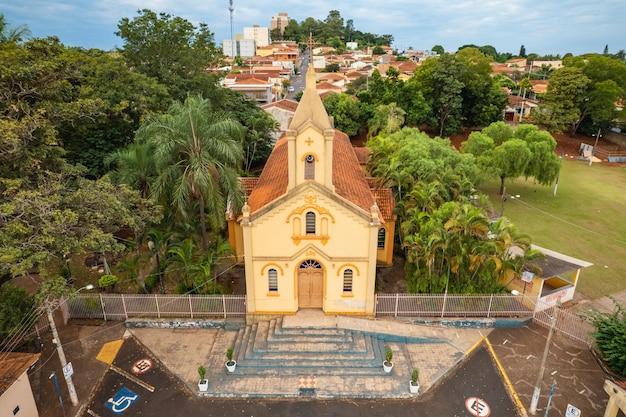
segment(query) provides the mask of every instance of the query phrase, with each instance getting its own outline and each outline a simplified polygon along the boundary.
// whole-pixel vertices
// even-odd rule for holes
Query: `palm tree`
[[[154,156],[158,174],[151,188],[151,194],[159,202],[174,209],[183,218],[188,220],[195,204],[199,214],[203,251],[207,251],[207,219],[211,228],[217,231],[222,230],[225,225],[224,213],[229,202],[237,208],[243,204],[243,194],[239,179],[238,171],[243,160],[243,154],[241,142],[245,129],[235,120],[213,108],[210,101],[199,97],[188,97],[184,103],[174,103],[167,114],[150,120],[139,129],[137,136],[140,142],[149,142],[155,147]]]
[[[116,165],[116,169],[110,173],[112,181],[117,184],[122,183],[126,184],[139,191],[142,198],[147,198],[150,190],[150,185],[154,180],[156,176],[156,172],[155,161],[153,157],[154,151],[154,147],[149,143],[142,143],[136,142],[131,144],[126,148],[118,150],[104,159],[107,165]]]
[[[186,239],[181,242],[172,243],[167,250],[167,271],[179,276],[177,288],[179,293],[184,293],[194,290],[194,282],[193,278],[195,261],[196,247],[192,239]]]
[[[23,25],[13,28],[10,27],[8,23],[7,23],[3,14],[0,14],[0,44],[5,43],[17,43],[22,41],[26,37],[30,36],[30,31],[27,26]]]

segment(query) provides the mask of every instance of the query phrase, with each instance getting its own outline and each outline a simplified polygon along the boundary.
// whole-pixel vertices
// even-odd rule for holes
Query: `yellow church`
[[[317,91],[315,71],[309,64],[304,92],[287,130],[277,141],[259,178],[243,178],[247,198],[241,214],[229,213],[229,241],[245,265],[247,319],[253,320],[280,314],[293,314],[302,309],[319,309],[328,314],[374,315],[376,267],[391,265],[395,222],[393,197],[390,189],[377,186],[375,181],[365,175],[348,136],[334,127],[333,120],[328,115]]]

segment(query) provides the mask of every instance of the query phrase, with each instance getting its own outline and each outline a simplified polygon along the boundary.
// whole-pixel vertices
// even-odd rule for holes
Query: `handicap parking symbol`
[[[125,411],[139,398],[139,396],[125,387],[122,387],[113,397],[109,398],[105,404],[111,411],[117,415],[121,415]]]

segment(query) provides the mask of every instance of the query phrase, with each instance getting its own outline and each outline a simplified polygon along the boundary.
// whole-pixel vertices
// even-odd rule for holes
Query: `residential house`
[[[33,417],[38,417],[39,415],[27,371],[39,360],[40,354],[22,353],[4,353],[1,355],[0,370],[0,416]]]
[[[249,322],[281,314],[292,314],[303,308],[320,309],[328,314],[374,315],[376,266],[391,264],[395,221],[393,214],[394,204],[391,190],[378,185],[371,187],[362,170],[348,136],[335,128],[323,105],[317,90],[314,68],[309,65],[304,93],[286,132],[276,143],[259,178],[245,180],[244,187],[250,192],[241,213],[227,212],[230,243],[244,260],[246,283],[246,305]]]
[[[289,99],[283,99],[268,104],[262,105],[261,108],[270,114],[279,124],[279,131],[275,133],[274,139],[278,139],[287,129],[291,120],[295,113],[298,103],[297,101]]]
[[[230,73],[222,81],[222,86],[233,90],[240,91],[250,98],[260,103],[271,103],[279,92],[274,87],[274,83],[269,75],[265,74],[236,74]]]

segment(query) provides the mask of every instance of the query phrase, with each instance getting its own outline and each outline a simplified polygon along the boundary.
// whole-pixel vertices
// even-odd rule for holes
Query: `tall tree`
[[[116,35],[121,37],[124,42],[121,51],[129,66],[141,73],[154,78],[167,87],[175,100],[184,100],[188,93],[204,93],[214,88],[216,79],[206,73],[206,68],[219,65],[221,54],[214,42],[214,35],[205,23],[200,23],[198,28],[185,19],[164,13],[157,14],[147,9],[138,11],[138,16],[133,19],[123,18],[119,23]]]
[[[432,102],[432,107],[438,122],[439,136],[455,132],[460,127],[461,121],[462,97],[461,93],[464,85],[460,80],[461,73],[461,69],[457,61],[452,55],[444,54],[438,58],[431,74]]]
[[[548,185],[557,179],[560,170],[561,164],[555,152],[556,142],[552,136],[546,131],[540,131],[535,125],[521,125],[511,134],[511,129],[503,122],[496,122],[482,130],[481,133],[472,133],[466,142],[461,145],[461,152],[474,154],[483,173],[489,176],[501,178],[500,193],[504,194],[505,179],[514,179],[520,176],[533,177],[539,184]]]
[[[200,222],[203,251],[207,251],[207,220],[211,228],[217,231],[222,230],[225,224],[224,215],[228,202],[239,208],[242,204],[243,196],[238,176],[243,157],[241,142],[245,130],[238,122],[213,107],[210,101],[197,97],[190,97],[183,103],[175,102],[167,114],[150,119],[138,130],[137,141],[152,143],[155,148],[154,154],[158,175],[151,189],[152,194],[159,202],[172,207],[184,220],[190,217],[195,206]]]
[[[455,57],[461,68],[460,80],[463,84],[462,94],[462,106],[463,124],[467,126],[486,126],[493,122],[501,120],[503,111],[508,103],[508,97],[494,81],[491,75],[491,63],[492,59],[479,49],[473,48],[464,48],[456,53]]]
[[[583,57],[575,57],[565,61],[565,65],[580,69],[589,80],[583,95],[583,99],[578,101],[578,107],[580,112],[579,117],[571,126],[570,131],[572,135],[582,126],[587,126],[587,133],[594,132],[599,128],[607,129],[611,127],[619,116],[619,112],[614,104],[626,96],[626,65],[613,57],[595,54],[590,54]]]
[[[357,100],[346,94],[331,94],[323,99],[323,103],[329,115],[333,116],[336,128],[344,132],[349,136],[355,136],[364,132],[366,125],[366,121],[369,115],[363,108],[364,106]]]
[[[100,100],[100,115],[84,119],[80,124],[70,120],[60,124],[59,132],[64,148],[67,152],[66,157],[71,163],[79,163],[86,166],[90,175],[97,178],[107,171],[103,161],[108,154],[132,143],[134,134],[142,120],[153,112],[160,113],[165,112],[171,103],[168,90],[154,79],[130,69],[120,56],[106,53],[72,51],[72,58],[79,74],[73,80],[76,87],[77,99],[88,100]]]
[[[540,124],[544,126],[551,132],[560,133],[574,125],[579,119],[581,115],[580,107],[585,98],[585,94],[587,90],[590,79],[585,76],[580,68],[572,67],[563,67],[554,73],[550,78],[546,93],[543,97],[538,109],[533,114],[533,118]]]
[[[522,44],[520,48],[519,55],[519,56],[523,58],[524,57],[526,57],[526,50],[524,45]]]

